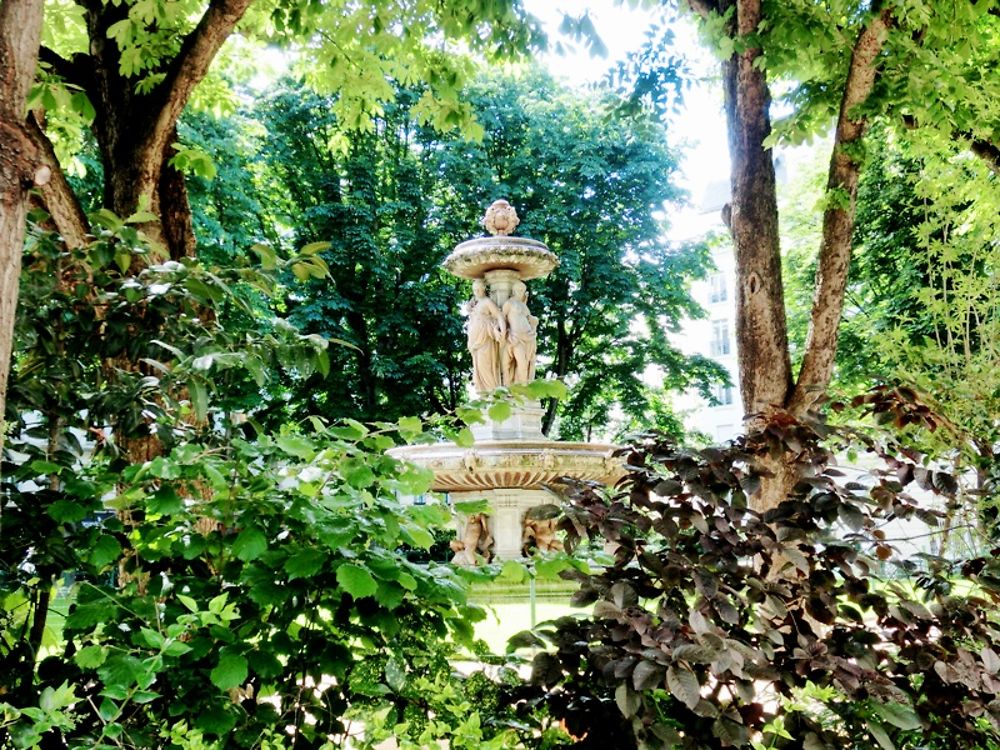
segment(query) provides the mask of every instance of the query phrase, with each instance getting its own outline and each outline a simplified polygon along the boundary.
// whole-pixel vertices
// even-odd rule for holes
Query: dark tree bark
[[[91,54],[66,60],[46,48],[41,55],[57,74],[86,91],[97,112],[93,127],[104,167],[103,205],[121,216],[133,214],[145,199],[148,210],[158,219],[140,226],[156,247],[159,259],[187,257],[194,253],[195,241],[183,175],[168,165],[176,137],[177,122],[193,90],[204,77],[221,46],[230,35],[252,0],[212,0],[195,29],[183,40],[179,53],[160,70],[165,78],[150,91],[143,93],[136,91],[136,80],[120,75],[120,49],[107,32],[113,24],[127,17],[128,5],[85,0],[84,4]]]
[[[6,394],[13,340],[13,331],[26,221],[28,193],[33,183],[45,183],[52,174],[39,161],[37,150],[28,130],[26,119],[26,99],[35,76],[43,15],[43,0],[4,0],[0,5],[0,451],[3,447]]]

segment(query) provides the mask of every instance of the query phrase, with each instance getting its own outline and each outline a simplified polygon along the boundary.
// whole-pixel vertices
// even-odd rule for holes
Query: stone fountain
[[[610,483],[622,475],[621,463],[612,457],[613,445],[549,440],[541,431],[542,406],[537,401],[513,405],[511,415],[502,421],[490,420],[472,427],[475,444],[467,449],[451,443],[408,446],[391,450],[392,455],[427,467],[434,472],[433,491],[448,492],[453,502],[487,499],[491,513],[464,518],[454,545],[456,563],[475,564],[482,559],[518,559],[528,547],[545,551],[562,548],[555,538],[555,521],[549,516],[554,496],[544,487],[564,477]],[[504,199],[490,205],[483,222],[490,235],[460,243],[443,263],[452,274],[472,281],[473,296],[468,306],[467,344],[473,359],[472,386],[479,395],[486,395],[500,387],[531,382],[535,376],[537,318],[529,311],[527,281],[546,277],[558,264],[558,259],[541,241],[510,236],[519,222],[515,209]]]

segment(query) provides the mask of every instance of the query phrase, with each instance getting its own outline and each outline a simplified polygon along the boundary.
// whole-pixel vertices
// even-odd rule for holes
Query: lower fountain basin
[[[450,443],[405,446],[388,451],[394,458],[410,461],[433,471],[435,478],[431,489],[441,492],[463,492],[504,488],[539,489],[564,477],[613,485],[624,473],[621,459],[612,455],[617,446],[591,443],[520,439],[516,440],[478,440],[473,447],[463,448]]]

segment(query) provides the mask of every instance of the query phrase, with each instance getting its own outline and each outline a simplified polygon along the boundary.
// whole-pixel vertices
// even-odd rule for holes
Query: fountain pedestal
[[[490,510],[486,523],[493,538],[492,556],[502,560],[520,558],[525,540],[536,539],[540,548],[557,548],[550,521],[531,513],[540,506],[551,506],[556,499],[545,487],[565,477],[612,484],[623,473],[620,462],[612,457],[613,445],[550,440],[541,433],[544,410],[537,401],[513,405],[510,416],[501,421],[490,420],[470,427],[476,443],[469,449],[450,443],[408,446],[391,450],[392,456],[425,466],[434,472],[433,490],[448,493],[454,502],[487,500]],[[533,378],[538,320],[528,311],[526,280],[546,277],[558,264],[558,259],[541,241],[507,235],[519,224],[515,210],[505,201],[496,201],[487,211],[484,224],[493,235],[460,243],[443,264],[453,274],[473,281],[474,296],[469,305],[469,348],[473,355],[473,382],[481,395],[486,395],[496,387],[523,384]],[[481,530],[484,519],[478,515],[463,521],[456,544],[456,561],[468,564],[479,557],[465,551],[463,539],[487,539]]]

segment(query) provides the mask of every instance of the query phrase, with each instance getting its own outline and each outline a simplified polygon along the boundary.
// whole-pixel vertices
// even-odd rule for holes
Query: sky
[[[680,185],[688,191],[693,204],[699,205],[709,183],[729,180],[729,162],[721,88],[718,80],[719,64],[700,44],[693,20],[685,19],[676,29],[677,46],[687,59],[696,77],[695,83],[686,94],[681,112],[671,117],[666,125],[671,144],[682,149]],[[543,21],[551,38],[559,38],[558,29],[564,13],[575,15],[588,12],[608,51],[607,58],[595,57],[583,48],[561,56],[552,52],[541,57],[541,62],[554,74],[574,86],[585,86],[600,80],[613,64],[641,46],[656,13],[649,10],[628,7],[628,3],[611,0],[525,0],[525,8]],[[683,233],[691,211],[672,217],[676,229]]]

